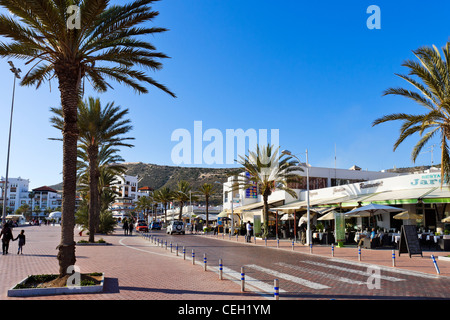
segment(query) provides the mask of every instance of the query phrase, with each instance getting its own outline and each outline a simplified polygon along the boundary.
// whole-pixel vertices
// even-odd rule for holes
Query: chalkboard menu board
[[[399,257],[401,253],[409,253],[409,256],[416,254],[420,254],[422,257],[422,251],[415,226],[413,225],[403,225],[401,228],[401,233],[399,245]]]

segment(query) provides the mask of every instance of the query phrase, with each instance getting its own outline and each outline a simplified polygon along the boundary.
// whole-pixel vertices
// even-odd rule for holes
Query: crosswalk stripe
[[[401,281],[405,281],[405,279],[403,279],[387,276],[373,274],[369,274],[369,273],[365,271],[349,269],[348,267],[341,267],[339,266],[326,263],[322,263],[313,261],[302,261],[302,263],[305,263],[317,266],[325,267],[326,268],[344,271],[351,273],[358,274],[366,276],[371,276],[375,278],[379,278],[385,280],[395,282]]]
[[[360,281],[352,279],[334,275],[324,272],[316,270],[314,270],[302,267],[288,264],[280,262],[281,263],[277,263],[277,265],[293,269],[297,271],[299,271],[321,276],[327,278],[331,279],[335,281],[338,281],[350,284],[363,285],[367,285],[367,282]]]
[[[246,274],[245,276],[246,286],[247,288],[251,286],[262,291],[263,292],[269,294],[273,294],[274,292],[274,287],[268,284],[258,280],[251,277]],[[233,280],[239,280],[240,282],[240,272],[232,270],[232,269],[225,267],[223,267],[223,275]],[[218,273],[218,268],[216,267],[211,267],[211,270]],[[287,292],[284,290],[279,288],[279,292],[282,293]]]
[[[273,270],[252,264],[253,265],[247,265],[245,266],[274,276],[278,278],[281,278],[298,284],[314,289],[327,289],[331,287],[324,285],[307,280],[283,273]]]

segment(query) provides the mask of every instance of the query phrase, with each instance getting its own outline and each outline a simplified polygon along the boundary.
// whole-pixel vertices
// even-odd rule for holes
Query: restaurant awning
[[[306,200],[302,200],[300,201],[296,201],[286,204],[282,206],[272,208],[271,211],[281,211],[285,213],[292,213],[299,210],[307,208],[307,202]],[[338,197],[325,199],[318,199],[310,200],[310,210],[312,206],[316,206],[325,205],[333,203],[339,203],[339,199],[343,199],[348,197],[342,196]]]
[[[260,209],[264,207],[264,203],[265,202],[262,201],[258,202],[242,206],[234,208],[233,211],[236,213],[241,213],[245,211],[249,211],[257,209]],[[278,203],[284,202],[284,200],[269,200],[268,203],[269,207]],[[232,212],[230,211],[232,210],[228,209],[229,212]]]

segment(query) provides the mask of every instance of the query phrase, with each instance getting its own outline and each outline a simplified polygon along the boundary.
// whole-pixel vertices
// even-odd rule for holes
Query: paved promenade
[[[185,262],[182,257],[156,246],[149,241],[136,234],[125,237],[119,228],[115,234],[108,236],[97,236],[96,239],[102,238],[113,245],[103,246],[76,246],[77,263],[82,273],[97,272],[105,272],[106,278],[104,292],[99,294],[78,294],[58,296],[23,298],[7,298],[7,290],[31,274],[49,274],[58,272],[57,252],[56,248],[60,239],[60,226],[28,226],[23,228],[17,228],[13,230],[14,237],[24,228],[27,239],[23,255],[17,255],[17,242],[11,242],[9,254],[0,256],[0,299],[5,300],[264,300],[268,298],[253,292],[240,293],[240,283],[229,279],[219,280],[216,272],[204,271],[200,256],[196,265],[191,264],[190,256]],[[396,268],[392,267],[391,250],[362,250],[361,260],[359,263],[357,248],[335,248],[334,258],[352,261],[356,263],[375,264],[386,268],[412,272],[418,272],[436,275],[436,270],[430,256],[448,255],[450,252],[423,252],[423,257],[417,256],[410,258],[408,254],[403,254],[396,259]],[[274,250],[287,250],[310,255],[310,248],[296,244],[293,251],[290,241],[280,241],[278,249],[276,241],[268,241],[266,245]],[[331,248],[324,246],[314,246],[312,254],[331,257]],[[438,261],[441,277],[450,277],[450,262]],[[220,240],[244,243],[243,237],[230,239],[226,236],[209,236]],[[265,246],[265,241],[257,240],[256,245]],[[76,241],[88,237],[76,235]],[[256,243],[249,243],[250,247]]]

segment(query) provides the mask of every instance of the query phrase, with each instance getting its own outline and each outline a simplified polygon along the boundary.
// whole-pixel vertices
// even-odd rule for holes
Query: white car
[[[181,221],[171,221],[167,227],[166,232],[168,234],[178,233],[179,234],[185,234],[185,227],[183,222]]]

